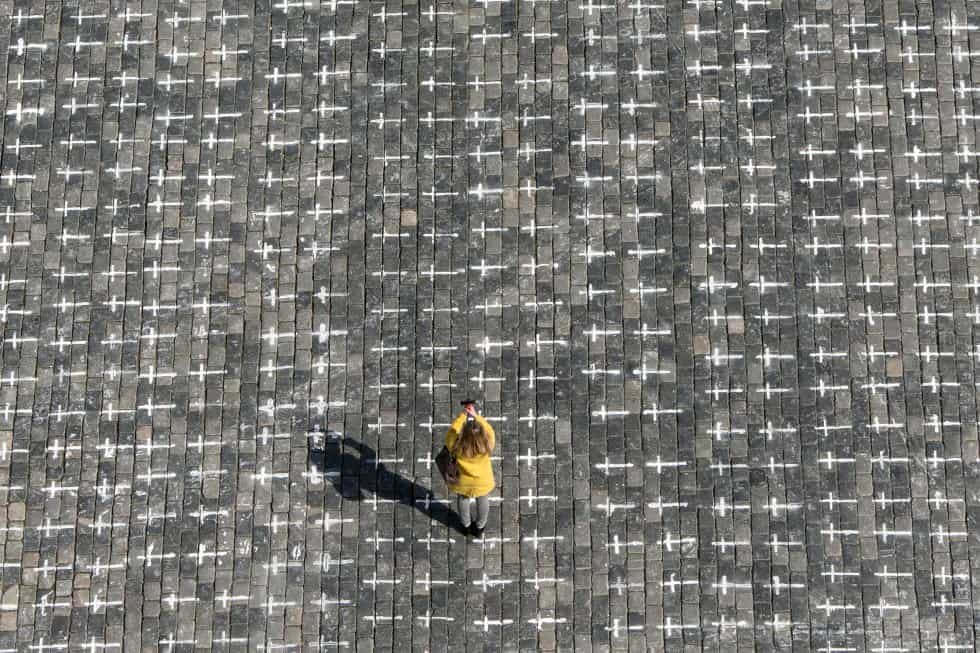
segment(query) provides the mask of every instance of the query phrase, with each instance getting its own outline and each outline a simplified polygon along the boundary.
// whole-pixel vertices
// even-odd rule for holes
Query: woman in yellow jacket
[[[453,422],[446,435],[445,444],[456,459],[459,475],[457,482],[449,486],[450,490],[458,495],[458,508],[464,531],[477,538],[481,537],[488,521],[489,511],[489,494],[496,487],[490,457],[495,445],[495,434],[493,429],[485,419],[477,413],[474,404],[467,403],[464,410]],[[476,520],[471,519],[471,506],[475,501],[477,508]]]

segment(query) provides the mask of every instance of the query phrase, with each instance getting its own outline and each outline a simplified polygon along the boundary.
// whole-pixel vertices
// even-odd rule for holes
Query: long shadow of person
[[[337,437],[326,440],[322,449],[310,449],[309,461],[326,474],[342,497],[347,500],[360,501],[371,495],[414,507],[431,519],[463,533],[460,517],[449,507],[449,502],[440,502],[430,489],[391,471],[383,462],[378,462],[377,452],[367,445],[351,438]],[[353,455],[344,448],[355,450],[358,455]]]

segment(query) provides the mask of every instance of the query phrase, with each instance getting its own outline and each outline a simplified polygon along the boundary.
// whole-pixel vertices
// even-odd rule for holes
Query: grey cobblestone
[[[127,650],[703,650],[950,651],[975,649],[974,549],[980,455],[977,430],[978,206],[976,1],[848,3],[761,0],[388,2],[373,0],[49,4],[0,0],[0,334],[0,650]],[[455,529],[453,504],[432,463],[458,400],[474,395],[498,432],[490,527],[481,543]],[[326,433],[326,452],[309,454],[309,439]]]

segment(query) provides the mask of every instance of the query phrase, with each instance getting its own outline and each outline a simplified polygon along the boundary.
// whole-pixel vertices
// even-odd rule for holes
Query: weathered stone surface
[[[0,650],[476,650],[970,650],[975,648],[973,543],[980,471],[976,408],[978,182],[975,101],[979,93],[978,4],[779,2],[553,2],[518,0],[422,4],[357,0],[259,2],[1,3],[0,228]],[[499,433],[490,524],[481,543],[457,532],[453,504],[432,462],[462,397],[474,396]]]

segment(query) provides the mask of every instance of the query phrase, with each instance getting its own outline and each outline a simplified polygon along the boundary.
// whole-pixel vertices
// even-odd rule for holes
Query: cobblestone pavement
[[[976,401],[980,358],[980,222],[977,131],[980,120],[980,1],[586,0],[161,2],[0,0],[2,147],[0,163],[0,578],[0,651],[379,650],[968,651],[976,648],[980,467]],[[460,399],[474,395],[498,434],[490,523],[482,543],[460,535],[433,459]],[[326,453],[310,455],[307,444],[324,433]]]

